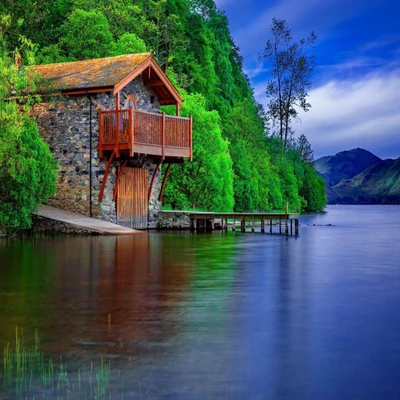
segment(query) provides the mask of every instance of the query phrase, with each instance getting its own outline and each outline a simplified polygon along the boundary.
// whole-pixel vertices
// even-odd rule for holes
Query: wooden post
[[[295,235],[298,235],[299,233],[299,221],[297,217],[295,220]]]
[[[232,232],[235,232],[236,228],[236,223],[235,216],[233,216],[233,219]]]
[[[133,157],[134,155],[134,133],[133,114],[133,110],[131,102],[130,101],[129,110],[129,129],[130,151],[130,156]]]
[[[197,218],[195,217],[192,221],[193,230],[196,231],[197,229]]]
[[[193,157],[192,137],[192,128],[193,124],[192,117],[191,115],[189,118],[189,136],[190,154],[190,161],[192,161]]]
[[[103,158],[103,151],[104,133],[104,122],[102,108],[100,108],[98,109],[99,117],[99,139],[98,144],[99,158]]]
[[[252,231],[254,234],[255,230],[255,217],[253,214],[252,219]]]
[[[282,228],[281,217],[279,217],[279,231],[280,235],[282,232]]]
[[[245,217],[242,217],[241,222],[241,231],[244,232],[246,231],[246,224]]]
[[[166,171],[165,172],[161,188],[160,193],[158,199],[160,201],[162,201],[163,195],[163,194],[165,187],[166,180],[167,178],[172,165],[173,164],[169,164]]]
[[[104,192],[105,187],[108,174],[115,155],[115,150],[114,150],[111,155],[107,163],[103,178],[103,179],[99,195],[99,202],[102,202],[103,198]]]
[[[293,228],[292,224],[293,220],[294,219],[290,218],[290,235],[293,235]]]
[[[263,215],[261,218],[261,233],[265,233],[265,219]]]
[[[228,218],[226,218],[225,221],[225,232],[229,231],[228,230]]]
[[[115,154],[117,158],[120,156],[119,149],[119,140],[120,124],[119,105],[120,98],[119,91],[116,95],[116,101],[115,99],[116,107],[116,111],[115,109],[116,117],[116,128],[115,147]]]
[[[285,235],[288,235],[289,234],[288,223],[288,216],[286,213],[285,218]]]
[[[272,216],[270,219],[270,232],[272,235]]]
[[[159,169],[161,164],[163,160],[161,159],[156,166],[153,173],[150,185],[148,191],[148,201],[150,201],[152,190],[156,174],[157,174],[158,170]]]
[[[162,115],[161,129],[162,141],[162,158],[164,161],[165,157],[165,113],[163,110]]]

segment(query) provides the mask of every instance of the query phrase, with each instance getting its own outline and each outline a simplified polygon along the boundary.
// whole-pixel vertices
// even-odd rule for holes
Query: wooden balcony
[[[108,151],[115,152],[116,157],[124,156],[132,157],[136,154],[140,154],[152,156],[164,160],[164,159],[172,161],[181,159],[185,157],[192,159],[192,119],[172,116],[135,110],[131,108],[127,110],[99,110],[99,135],[98,148],[100,158],[104,157],[104,152]]]

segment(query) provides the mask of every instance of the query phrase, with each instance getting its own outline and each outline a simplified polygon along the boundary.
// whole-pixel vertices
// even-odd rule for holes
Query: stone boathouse
[[[48,203],[53,206],[137,229],[157,228],[158,214],[161,209],[163,190],[170,166],[174,163],[181,163],[186,158],[192,159],[192,119],[179,117],[179,112],[182,101],[180,95],[149,53],[144,53],[81,61],[35,66],[35,70],[42,76],[38,92],[42,94],[42,101],[34,106],[33,111],[42,137],[49,145],[60,165],[56,194]],[[159,110],[162,105],[176,105],[176,116],[166,115]],[[168,164],[162,181],[160,172],[162,164]]]

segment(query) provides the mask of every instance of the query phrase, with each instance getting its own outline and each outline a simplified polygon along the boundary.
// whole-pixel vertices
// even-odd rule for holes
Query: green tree
[[[316,37],[313,31],[307,39],[301,39],[298,43],[294,41],[290,30],[285,20],[273,18],[270,33],[271,38],[267,42],[263,52],[259,58],[260,63],[263,59],[267,59],[270,64],[270,79],[267,85],[266,94],[269,99],[268,110],[268,116],[273,122],[278,124],[278,135],[286,148],[290,135],[290,124],[293,119],[297,117],[299,108],[305,111],[309,110],[311,106],[307,101],[308,94],[307,90],[311,87],[310,77],[314,69],[315,58],[309,52],[313,47],[316,42]]]
[[[205,98],[201,94],[184,95],[184,105],[182,109],[182,115],[193,115],[193,162],[186,162],[181,165],[173,165],[165,192],[164,203],[172,205],[176,210],[190,207],[216,211],[232,211],[234,206],[232,161],[228,149],[228,142],[222,138],[220,126],[220,119],[217,111],[207,111]]]
[[[117,41],[115,54],[118,55],[138,53],[142,53],[146,52],[146,45],[144,41],[138,37],[133,33],[124,33]]]
[[[96,10],[88,11],[76,9],[69,16],[65,23],[61,26],[60,30],[62,35],[59,42],[59,46],[66,57],[70,60],[81,60],[105,57],[112,55],[114,52],[115,44],[110,29],[109,23],[104,14]]]
[[[29,98],[25,97],[27,87],[34,90],[34,84],[32,72],[29,68],[18,68],[6,53],[4,38],[0,29],[0,231],[10,231],[29,227],[31,222],[31,213],[36,209],[38,205],[46,201],[55,191],[55,184],[57,176],[57,167],[49,148],[40,138],[36,124],[29,117]]]

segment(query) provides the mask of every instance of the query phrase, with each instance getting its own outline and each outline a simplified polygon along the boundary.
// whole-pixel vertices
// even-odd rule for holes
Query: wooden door
[[[131,168],[127,167],[122,174],[118,188],[117,207],[117,220],[120,225],[135,229],[147,229],[148,221],[148,170],[140,168]]]

